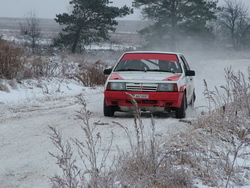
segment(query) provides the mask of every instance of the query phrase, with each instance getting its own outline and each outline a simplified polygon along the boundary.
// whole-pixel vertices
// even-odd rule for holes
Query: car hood
[[[153,81],[179,81],[177,80],[181,77],[181,73],[177,73],[161,72],[140,72],[136,71],[134,72],[114,72],[110,75],[109,80],[126,80],[130,81],[141,80],[146,81],[144,80]]]

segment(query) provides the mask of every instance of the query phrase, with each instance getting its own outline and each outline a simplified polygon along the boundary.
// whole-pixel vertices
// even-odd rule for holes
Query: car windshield
[[[117,65],[114,70],[115,71],[148,71],[167,72],[178,73],[182,73],[182,70],[179,62],[177,61],[162,60],[156,59],[135,59],[129,60],[131,59],[125,60],[122,59]]]
[[[177,56],[176,54],[158,53],[125,53],[115,68],[114,71],[146,71],[144,72],[150,71],[167,72],[178,73],[182,73],[182,69]]]

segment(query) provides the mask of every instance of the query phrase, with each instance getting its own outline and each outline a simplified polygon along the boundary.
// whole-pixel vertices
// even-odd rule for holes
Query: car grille
[[[126,89],[129,91],[156,91],[157,89],[158,84],[141,83],[127,83],[126,85]]]

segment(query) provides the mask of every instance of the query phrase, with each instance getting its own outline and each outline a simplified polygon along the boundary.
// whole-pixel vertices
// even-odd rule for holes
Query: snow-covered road
[[[0,181],[2,187],[49,187],[50,183],[49,178],[59,171],[55,159],[50,156],[49,152],[58,152],[49,137],[50,131],[49,126],[57,127],[62,133],[64,139],[77,138],[84,141],[84,134],[81,128],[83,124],[81,120],[76,117],[79,110],[83,107],[80,103],[78,96],[82,93],[88,105],[87,109],[92,112],[90,121],[92,125],[97,124],[96,132],[101,132],[104,148],[107,148],[111,138],[111,132],[114,132],[114,153],[117,146],[121,149],[126,149],[129,145],[124,132],[121,127],[112,122],[118,122],[132,130],[134,129],[133,124],[133,114],[117,113],[114,118],[104,117],[102,113],[103,95],[103,88],[90,88],[76,87],[71,83],[64,91],[60,90],[61,94],[52,92],[52,94],[39,94],[40,88],[32,89],[33,94],[37,93],[36,98],[24,97],[14,99],[14,97],[10,98],[6,97],[6,102],[2,101],[1,104],[2,110],[0,120],[0,167]],[[159,137],[164,137],[169,133],[173,134],[175,132],[183,129],[186,125],[181,126],[176,119],[172,118],[171,114],[166,116],[156,117],[156,126]],[[151,121],[148,113],[142,114],[142,120],[146,127]],[[72,93],[67,92],[71,88],[76,91]],[[27,95],[28,89],[24,89]]]

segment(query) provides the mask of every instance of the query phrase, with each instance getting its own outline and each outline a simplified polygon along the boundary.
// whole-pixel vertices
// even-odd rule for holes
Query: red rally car
[[[135,99],[141,111],[160,112],[164,112],[175,111],[176,118],[185,118],[186,114],[186,109],[188,104],[193,104],[195,100],[195,91],[193,77],[195,75],[195,71],[191,70],[185,58],[182,54],[178,53],[154,51],[134,51],[130,52],[127,52],[123,54],[116,65],[112,68],[104,70],[104,74],[109,75],[105,84],[104,99],[104,107],[103,105],[104,116],[114,116],[115,111],[132,111],[134,108],[129,96],[128,93]]]

